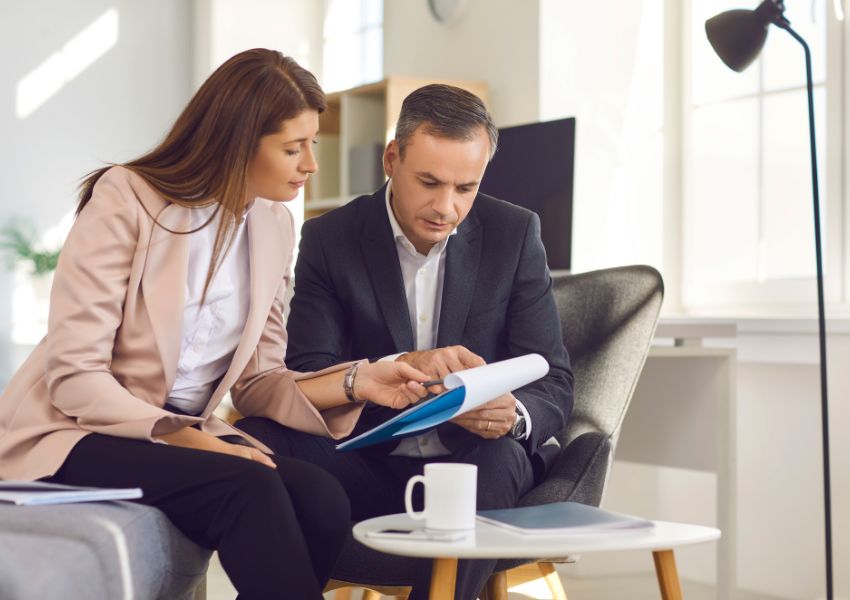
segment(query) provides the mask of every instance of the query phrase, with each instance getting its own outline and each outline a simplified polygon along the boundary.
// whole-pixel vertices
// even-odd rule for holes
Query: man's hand
[[[511,393],[507,393],[487,403],[472,411],[467,412],[453,419],[452,422],[485,439],[497,439],[510,432],[516,420],[516,399]]]
[[[485,365],[485,360],[461,345],[448,347],[438,348],[433,350],[408,352],[400,356],[395,360],[407,363],[434,379],[442,379],[447,375],[453,372]]]

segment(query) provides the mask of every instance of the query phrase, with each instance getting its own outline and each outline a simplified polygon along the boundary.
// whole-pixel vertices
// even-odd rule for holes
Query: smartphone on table
[[[368,537],[375,538],[405,540],[415,540],[420,541],[424,540],[439,541],[454,541],[462,539],[470,532],[461,530],[457,531],[428,531],[420,529],[388,528],[379,530],[369,531],[364,534]]]

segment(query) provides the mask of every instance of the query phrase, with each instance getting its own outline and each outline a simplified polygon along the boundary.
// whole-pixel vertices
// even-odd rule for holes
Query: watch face
[[[517,438],[524,436],[526,429],[526,420],[523,414],[518,413],[516,420],[513,427],[511,431],[512,437]]]
[[[460,17],[465,10],[468,0],[428,0],[428,4],[431,12],[435,19],[442,23],[449,23]]]

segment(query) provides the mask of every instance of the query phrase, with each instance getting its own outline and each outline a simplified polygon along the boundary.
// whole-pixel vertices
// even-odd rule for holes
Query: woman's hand
[[[220,440],[223,445],[219,450],[212,450],[261,463],[266,466],[275,469],[278,467],[270,457],[254,447],[228,443]]]
[[[420,384],[430,378],[425,374],[404,362],[395,361],[383,362],[379,361],[374,363],[361,363],[356,374],[353,388],[354,396],[359,400],[368,400],[374,403],[396,409],[401,409],[426,396],[429,392]]]
[[[228,443],[210,434],[191,427],[187,427],[171,433],[158,435],[157,438],[171,445],[231,455],[261,463],[271,468],[278,468],[271,458],[257,449],[249,446]]]

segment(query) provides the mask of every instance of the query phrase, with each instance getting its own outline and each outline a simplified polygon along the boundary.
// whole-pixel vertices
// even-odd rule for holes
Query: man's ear
[[[385,173],[388,178],[392,178],[395,162],[400,159],[399,146],[396,140],[392,139],[386,146],[383,157],[383,164]]]

